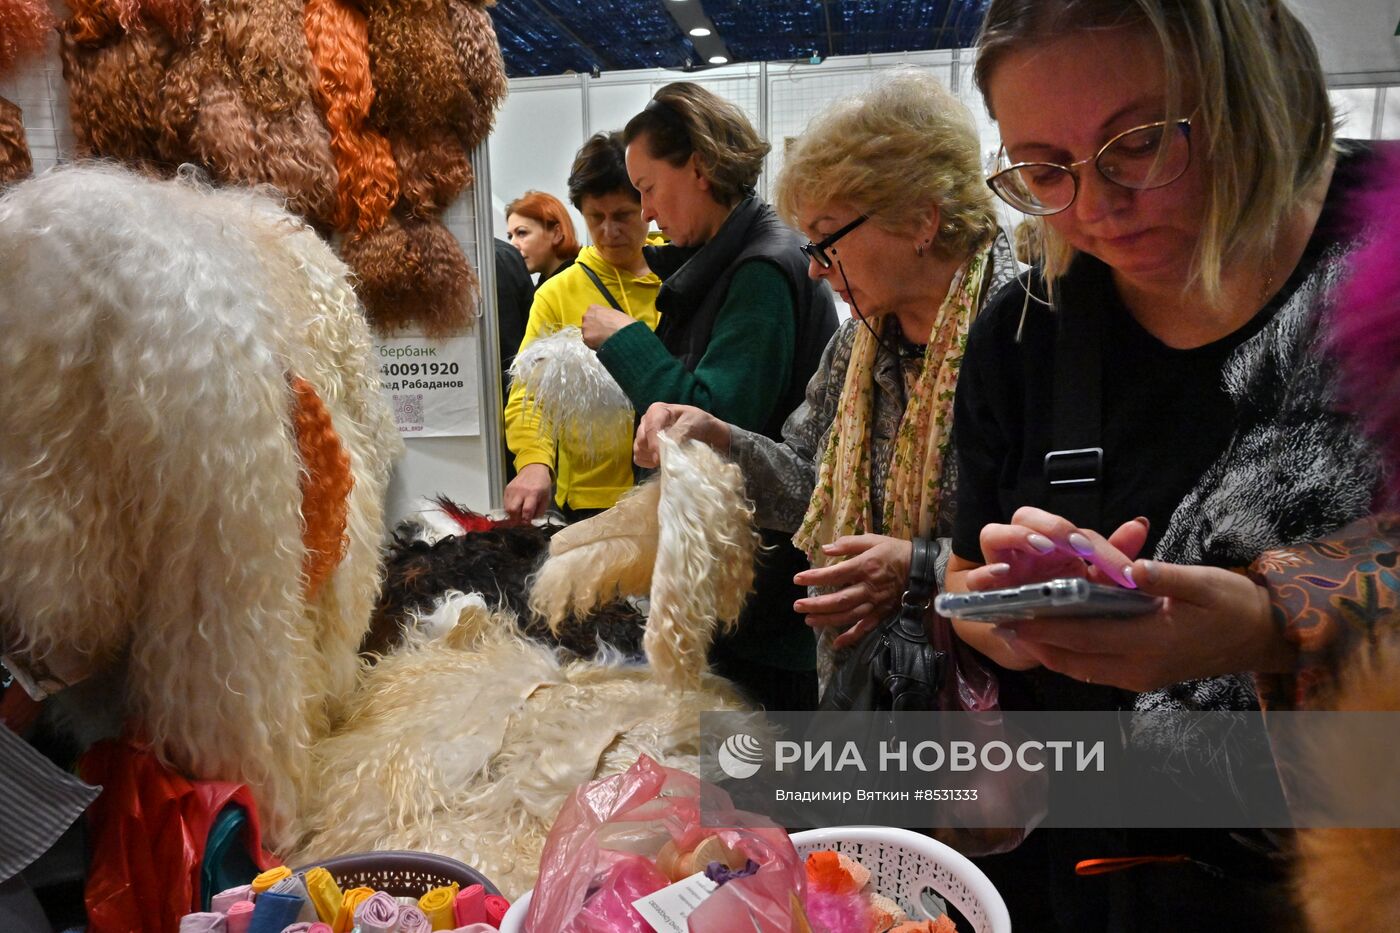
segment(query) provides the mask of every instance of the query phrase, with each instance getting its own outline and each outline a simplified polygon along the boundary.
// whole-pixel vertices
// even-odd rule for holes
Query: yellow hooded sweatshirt
[[[512,386],[505,408],[506,439],[518,471],[531,464],[541,463],[549,467],[556,477],[556,504],[575,509],[610,508],[633,484],[631,438],[611,450],[575,451],[561,446],[556,453],[555,439],[542,433],[537,416],[525,413],[520,386]],[[580,326],[585,310],[592,304],[608,305],[607,299],[583,270],[584,264],[594,271],[625,312],[655,330],[660,318],[654,304],[662,281],[653,272],[641,277],[608,264],[593,246],[583,247],[574,264],[550,278],[536,290],[520,351],[536,339],[568,326]]]

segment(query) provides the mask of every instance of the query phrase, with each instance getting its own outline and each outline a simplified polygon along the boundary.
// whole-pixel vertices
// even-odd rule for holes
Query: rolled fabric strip
[[[302,906],[297,918],[298,922],[309,923],[318,919],[318,912],[311,900],[308,890],[302,877],[293,873],[292,875],[278,882],[271,888],[271,892],[296,896],[302,899]]]
[[[254,878],[251,884],[252,891],[257,894],[261,894],[272,889],[276,884],[292,875],[290,868],[282,865],[263,872]]]
[[[248,929],[248,933],[280,933],[284,928],[297,922],[305,901],[299,895],[280,893],[269,890],[261,894],[257,899]]]
[[[367,887],[357,887],[344,892],[341,905],[337,912],[335,921],[333,925],[333,933],[349,933],[353,927],[356,910],[362,903],[370,898],[376,892],[372,889]]]
[[[226,918],[222,912],[200,912],[188,914],[181,918],[179,928],[179,933],[226,933]]]
[[[332,927],[329,924],[322,922],[311,923],[306,933],[333,933]]]
[[[509,900],[499,895],[489,895],[484,898],[486,913],[486,921],[490,926],[498,928],[510,906]]]
[[[437,931],[451,930],[455,925],[453,912],[455,900],[460,886],[455,882],[450,885],[432,889],[420,898],[418,905],[430,922],[432,930]]]
[[[482,923],[486,921],[485,892],[483,885],[473,884],[459,891],[454,902],[454,922],[459,927],[477,923]]]
[[[226,913],[226,933],[248,933],[255,908],[254,902],[245,900],[236,902],[229,907]]]
[[[335,924],[343,899],[343,894],[338,884],[328,870],[320,866],[306,872],[303,879],[309,898],[320,921],[328,925]]]
[[[415,905],[403,907],[400,912],[399,921],[396,933],[430,933],[432,926],[426,915]]]
[[[355,921],[361,933],[394,933],[399,924],[400,907],[391,895],[381,891],[374,894],[360,905],[355,912]]]
[[[313,924],[299,921],[284,928],[280,933],[310,933]]]
[[[448,933],[495,933],[499,928],[483,922],[484,923],[475,923],[458,927]]]
[[[254,895],[251,885],[242,885],[227,889],[214,895],[211,901],[211,912],[227,914],[230,906],[235,903],[254,900]]]

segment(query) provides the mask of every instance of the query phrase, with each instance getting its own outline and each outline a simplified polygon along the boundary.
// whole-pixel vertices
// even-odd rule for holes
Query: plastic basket
[[[463,888],[480,883],[488,895],[500,893],[491,881],[474,869],[452,858],[411,851],[377,851],[341,856],[305,866],[297,871],[303,871],[319,866],[330,872],[342,890],[362,886],[385,892],[396,897],[421,897],[432,889],[456,883]]]
[[[934,919],[925,906],[925,891],[931,891],[957,909],[977,933],[1011,933],[1011,923],[1004,901],[988,878],[970,860],[952,848],[929,837],[905,829],[877,826],[850,826],[805,831],[792,834],[792,840],[800,857],[824,849],[838,851],[853,858],[871,871],[874,888],[898,902],[912,919]],[[514,903],[501,924],[500,933],[522,933],[531,897],[529,891]]]

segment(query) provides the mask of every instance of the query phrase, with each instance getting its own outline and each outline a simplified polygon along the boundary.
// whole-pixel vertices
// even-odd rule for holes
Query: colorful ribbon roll
[[[222,912],[201,912],[188,914],[181,918],[179,928],[179,933],[226,933],[226,918]]]
[[[250,925],[255,908],[254,902],[245,900],[233,903],[225,913],[226,921],[226,933],[247,933]]]
[[[393,897],[382,891],[374,894],[357,908],[355,915],[356,924],[362,933],[394,933],[399,924],[400,908]]]
[[[460,927],[475,923],[482,923],[486,921],[485,898],[485,891],[483,886],[479,884],[473,884],[461,890],[457,895],[454,902],[454,918],[456,926]]]
[[[227,889],[214,895],[211,901],[211,911],[216,913],[227,914],[232,904],[242,901],[253,901],[254,895],[251,885],[242,885]]]
[[[484,900],[486,911],[486,921],[489,925],[498,928],[510,906],[509,900],[499,895],[487,895]]]
[[[299,921],[284,928],[280,933],[310,933],[313,924]]]
[[[432,929],[431,923],[427,917],[416,905],[402,907],[399,917],[399,923],[396,933],[431,933]]]
[[[297,918],[299,922],[309,923],[318,919],[318,912],[312,902],[307,888],[301,876],[294,874],[278,882],[270,889],[272,893],[282,894],[299,897],[303,903]]]
[[[252,891],[256,894],[261,894],[272,889],[277,883],[291,876],[291,869],[285,866],[279,866],[261,873],[255,877],[251,885]]]
[[[248,928],[248,933],[280,933],[284,928],[297,922],[306,901],[298,895],[282,893],[269,890],[259,895]]]
[[[309,925],[307,933],[333,933],[332,927],[329,924],[321,922],[317,922]]]
[[[317,867],[306,872],[303,879],[310,900],[320,921],[326,924],[335,924],[343,899],[343,893],[332,875],[325,868]]]
[[[333,933],[349,933],[354,925],[355,912],[360,905],[376,893],[373,889],[366,887],[357,887],[344,892],[341,905],[337,912],[335,921],[333,925]]]
[[[454,929],[454,903],[460,887],[455,882],[450,885],[432,889],[419,899],[419,907],[428,919],[434,931]]]

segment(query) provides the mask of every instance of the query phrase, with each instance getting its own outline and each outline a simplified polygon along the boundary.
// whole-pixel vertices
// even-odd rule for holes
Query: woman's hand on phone
[[[996,626],[996,634],[1020,655],[1075,679],[1141,692],[1182,681],[1244,671],[1281,672],[1293,669],[1297,653],[1273,627],[1267,591],[1243,575],[1218,568],[1138,561],[1133,564],[1133,576],[1142,592],[1167,598],[1162,609],[1150,614],[1126,619],[1027,619]]]
[[[1149,528],[1146,518],[1125,522],[1106,539],[1092,529],[1082,529],[1060,516],[1033,507],[1023,507],[1014,514],[1010,524],[989,524],[981,531],[980,542],[985,564],[966,574],[966,589],[978,591],[1008,587],[1067,577],[1086,577],[1092,581],[1136,588],[1132,575],[1132,563],[1145,544]]]

